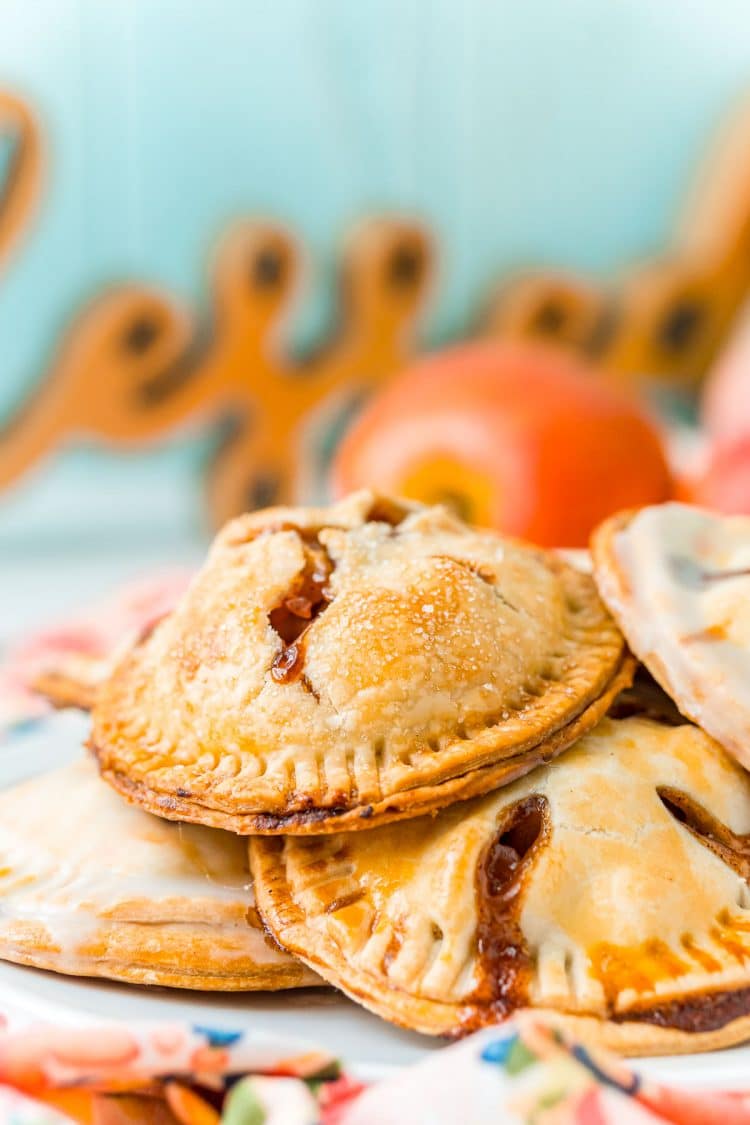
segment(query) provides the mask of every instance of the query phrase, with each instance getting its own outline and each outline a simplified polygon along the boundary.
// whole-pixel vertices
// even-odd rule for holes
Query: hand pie
[[[0,958],[62,973],[203,990],[275,989],[321,983],[308,969],[274,946],[265,935],[255,909],[244,840],[205,828],[169,824],[128,806],[100,781],[94,762],[84,759],[0,793]]]
[[[100,684],[109,676],[124,652],[145,635],[164,614],[172,609],[188,585],[188,574],[181,570],[170,570],[126,585],[114,595],[55,627],[40,632],[10,651],[8,658],[13,674],[57,708],[76,707],[87,711],[92,707]]]
[[[259,910],[279,942],[353,997],[390,1021],[430,1034],[458,1034],[499,1020],[524,1005],[560,1015],[575,1033],[631,1054],[705,1050],[750,1038],[750,804],[750,779],[721,748],[695,726],[668,727],[643,718],[603,721],[561,757],[502,790],[423,818],[363,833],[306,839],[252,839],[250,849]]]
[[[633,675],[620,632],[600,602],[593,581],[553,555],[468,528],[441,507],[422,507],[359,493],[330,509],[272,509],[236,519],[220,532],[207,563],[176,610],[122,661],[100,692],[94,711],[92,742],[104,778],[132,801],[164,817],[197,822],[242,833],[304,833],[360,828],[438,808],[505,783],[561,751],[602,716],[611,698]]]
[[[592,543],[596,579],[602,596],[623,629],[631,648],[684,713],[715,738],[746,767],[750,766],[750,517],[724,517],[683,504],[671,503],[613,517],[598,528]]]
[[[93,707],[99,687],[112,671],[112,660],[104,657],[98,657],[84,653],[62,653],[33,677],[30,685],[32,690],[45,697],[52,706],[58,708],[74,707],[83,710],[89,710]]]

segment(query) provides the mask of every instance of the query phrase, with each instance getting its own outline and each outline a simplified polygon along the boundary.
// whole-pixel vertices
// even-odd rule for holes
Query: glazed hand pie
[[[234,836],[199,827],[172,825],[127,806],[100,779],[93,761],[84,759],[0,793],[0,958],[63,973],[204,990],[275,989],[322,983],[308,969],[274,946],[264,933],[255,909],[244,841]]]
[[[600,602],[593,581],[553,555],[468,528],[441,507],[424,507],[359,493],[329,509],[272,509],[236,519],[220,532],[207,563],[176,610],[122,661],[100,692],[94,712],[92,743],[104,778],[130,800],[159,815],[248,833],[301,833],[360,828],[438,808],[503,784],[564,749],[599,718],[633,669],[620,632]]]
[[[750,517],[724,517],[683,504],[671,503],[617,516],[605,522],[596,532],[592,543],[596,579],[601,593],[624,632],[631,647],[683,712],[719,741],[747,768],[750,763]]]
[[[528,1006],[558,1014],[577,1033],[629,1053],[695,1051],[733,1043],[750,1036],[750,779],[719,746],[695,726],[667,727],[644,718],[606,719],[560,758],[499,791],[427,817],[354,835],[252,840],[249,846],[259,909],[277,940],[357,1000],[391,1021],[430,1034],[459,1034],[502,1019],[517,1007]]]

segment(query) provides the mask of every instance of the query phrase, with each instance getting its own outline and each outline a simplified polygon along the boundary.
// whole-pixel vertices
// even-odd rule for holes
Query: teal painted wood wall
[[[433,341],[465,330],[490,282],[519,265],[551,263],[603,273],[659,247],[704,145],[722,116],[750,85],[750,12],[744,0],[338,0],[0,0],[0,83],[19,90],[37,106],[49,140],[48,184],[41,209],[21,249],[0,281],[0,417],[8,416],[37,379],[59,333],[75,309],[105,283],[131,278],[155,282],[194,302],[204,293],[206,256],[216,235],[234,215],[268,214],[290,223],[304,239],[313,262],[315,290],[307,295],[296,329],[301,341],[312,338],[325,319],[336,246],[350,221],[366,211],[395,209],[419,213],[434,227],[442,252],[442,278],[430,326]],[[66,527],[143,527],[166,536],[190,532],[200,521],[199,461],[206,443],[180,439],[168,449],[135,457],[80,450],[64,452],[0,501],[0,543],[21,543]]]

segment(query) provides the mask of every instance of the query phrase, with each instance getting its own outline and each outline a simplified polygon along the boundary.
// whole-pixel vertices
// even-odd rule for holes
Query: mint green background
[[[44,121],[49,147],[48,188],[32,231],[0,281],[0,417],[8,416],[41,373],[56,339],[75,309],[105,283],[132,278],[164,285],[191,302],[203,299],[207,253],[224,225],[235,215],[268,214],[290,223],[304,237],[314,269],[314,291],[307,293],[296,328],[299,341],[310,341],[324,325],[336,246],[351,220],[370,210],[419,213],[434,226],[442,250],[442,279],[429,327],[432,342],[466,331],[490,282],[519,265],[549,263],[603,273],[660,247],[704,145],[723,115],[750,84],[750,11],[746,0],[384,0],[0,0],[0,81],[32,99]],[[62,452],[0,502],[0,551],[13,552],[66,540],[146,534],[172,542],[201,532],[200,462],[208,442],[182,439],[161,451],[119,456],[87,450]]]

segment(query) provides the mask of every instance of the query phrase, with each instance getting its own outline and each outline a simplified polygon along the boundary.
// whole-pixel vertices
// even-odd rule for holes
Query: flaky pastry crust
[[[53,664],[52,662],[35,676],[31,684],[33,690],[44,697],[56,708],[77,708],[88,712],[93,708],[100,685],[112,671],[112,662],[108,659],[79,654],[64,654]]]
[[[609,701],[633,674],[620,632],[600,602],[592,580],[552,554],[468,528],[445,511],[359,492],[329,509],[271,509],[234,520],[218,536],[207,563],[176,610],[127,655],[100,690],[94,712],[92,742],[103,776],[130,800],[159,815],[248,833],[299,834],[362,828],[435,809],[509,781],[562,750],[597,721]]]
[[[70,975],[95,976],[138,983],[204,990],[276,989],[322,983],[303,965],[279,949],[265,933],[256,910],[244,843],[235,836],[200,827],[172,825],[128,806],[100,780],[95,764],[88,758],[0,793],[0,958]]]
[[[750,670],[750,517],[727,517],[684,504],[670,503],[619,514],[602,523],[592,538],[595,578],[601,594],[628,639],[630,647],[684,714],[715,738],[746,767],[750,769],[750,698],[747,681]]]
[[[497,792],[427,817],[361,834],[249,841],[258,907],[277,940],[349,995],[390,1021],[428,1034],[459,1035],[526,1007],[553,1013],[578,1034],[631,1055],[706,1050],[744,1040],[750,1031],[750,779],[719,746],[693,725],[669,726],[636,717],[604,720],[563,756]]]

